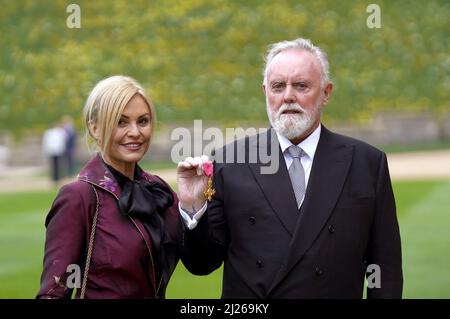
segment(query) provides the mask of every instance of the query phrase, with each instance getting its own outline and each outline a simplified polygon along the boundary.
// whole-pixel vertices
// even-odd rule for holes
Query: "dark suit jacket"
[[[214,174],[214,184],[216,194],[195,230],[185,230],[183,238],[183,262],[191,273],[202,275],[215,271],[224,261],[224,270],[222,298],[361,298],[367,265],[375,264],[381,267],[381,287],[368,289],[368,298],[400,298],[402,293],[401,245],[394,198],[385,154],[364,142],[330,132],[323,126],[315,155],[304,201],[299,212],[287,169],[275,134],[272,129],[253,138],[226,146],[223,150],[227,154],[232,146],[235,154],[245,151],[246,156],[257,149],[268,151],[272,143],[276,143],[277,154],[272,154],[279,160],[279,170],[274,174],[261,174],[262,162],[233,163],[215,163]]]

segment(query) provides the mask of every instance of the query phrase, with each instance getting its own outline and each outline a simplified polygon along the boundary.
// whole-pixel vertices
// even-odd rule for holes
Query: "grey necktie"
[[[292,157],[293,161],[289,168],[289,173],[294,192],[296,199],[298,208],[300,208],[303,198],[305,194],[306,187],[305,182],[305,174],[304,169],[301,163],[301,157],[305,155],[305,152],[299,147],[295,145],[291,145],[287,150]]]

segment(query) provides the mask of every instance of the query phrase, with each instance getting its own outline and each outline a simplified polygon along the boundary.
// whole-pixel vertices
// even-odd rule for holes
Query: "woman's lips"
[[[127,144],[123,144],[121,145],[127,149],[127,150],[131,151],[135,151],[139,150],[142,145],[142,143],[125,143]]]

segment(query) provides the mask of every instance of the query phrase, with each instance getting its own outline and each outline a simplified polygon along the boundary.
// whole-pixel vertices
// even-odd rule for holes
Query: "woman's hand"
[[[203,163],[210,162],[207,156],[200,157],[189,157],[178,163],[177,171],[178,189],[178,197],[182,208],[189,212],[196,212],[202,208],[206,200],[204,193],[207,187],[208,177],[203,172]]]

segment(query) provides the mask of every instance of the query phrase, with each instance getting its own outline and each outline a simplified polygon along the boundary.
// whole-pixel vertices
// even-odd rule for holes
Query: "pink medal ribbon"
[[[207,188],[205,192],[204,190],[204,194],[206,198],[209,203],[212,199],[212,196],[214,196],[216,192],[212,185],[213,165],[211,161],[207,161],[202,164],[202,170],[204,175],[208,177],[207,186]]]

